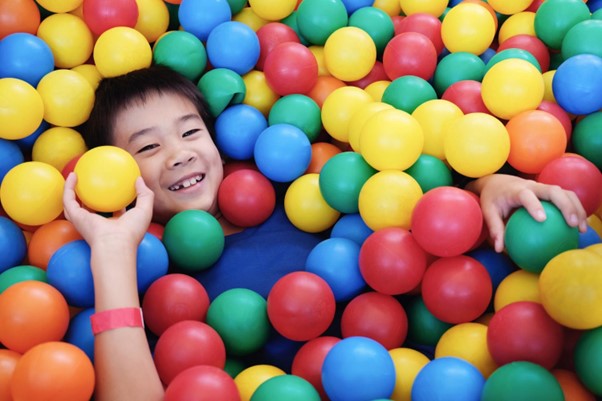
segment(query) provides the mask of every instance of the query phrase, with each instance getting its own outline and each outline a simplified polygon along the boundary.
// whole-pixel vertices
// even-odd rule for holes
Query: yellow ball
[[[239,372],[234,379],[234,381],[239,391],[241,397],[241,401],[250,401],[253,394],[260,385],[269,379],[278,376],[287,374],[281,369],[271,365],[263,364],[258,365],[253,365]]]
[[[52,51],[54,58],[56,67],[61,68],[71,68],[85,63],[90,57],[92,53],[94,44],[94,39],[92,33],[84,21],[80,18],[72,14],[64,13],[62,14],[53,14],[44,19],[41,23],[38,29],[37,36],[46,42]]]
[[[448,0],[399,0],[401,9],[406,16],[411,14],[422,13],[429,14],[437,17],[441,16],[446,9],[448,4]]]
[[[363,89],[371,96],[374,101],[381,102],[383,94],[389,85],[390,85],[391,81],[385,80],[380,80],[382,81],[377,81],[370,84]]]
[[[249,0],[249,4],[253,11],[261,18],[270,21],[277,21],[286,18],[294,11],[297,4],[297,0],[280,0],[276,1],[270,0]]]
[[[494,173],[503,166],[507,159],[510,151],[510,139],[506,128],[500,120],[486,113],[469,113],[454,120],[444,127],[444,136],[443,143],[445,158],[453,169],[466,176],[475,178]]]
[[[102,33],[97,40],[93,50],[93,56],[96,66],[103,77],[113,77],[150,66],[152,61],[152,50],[149,43],[143,34],[132,28],[128,27],[114,27]]]
[[[596,244],[590,245],[585,248],[584,249],[595,253],[601,256],[602,256],[602,243],[598,243]]]
[[[534,23],[535,19],[535,12],[520,12],[509,17],[504,21],[500,27],[498,34],[498,40],[500,45],[502,43],[510,37],[523,34],[524,35],[536,36]]]
[[[602,256],[598,253],[583,249],[575,249],[561,253],[550,260],[546,265],[540,275],[539,284],[542,305],[551,317],[560,324],[569,328],[580,330],[587,330],[596,328],[602,325]]]
[[[81,155],[87,151],[87,147],[83,138],[79,132],[71,128],[63,127],[52,127],[42,133],[36,140],[32,149],[32,160],[46,163],[51,165],[61,172],[66,164],[74,158]]]
[[[170,16],[168,8],[163,0],[136,0],[138,8],[139,15],[134,29],[143,34],[146,39],[149,43],[153,43],[168,30]]]
[[[392,394],[390,398],[396,401],[411,401],[411,390],[415,379],[419,372],[430,360],[427,356],[416,350],[408,348],[395,348],[388,351],[393,361],[395,367],[396,377],[395,386]]]
[[[446,357],[455,357],[460,358],[470,363],[478,369],[485,378],[489,377],[498,366],[492,357],[488,349],[487,342],[487,326],[483,324],[479,323],[468,322],[455,325],[448,329],[440,338],[435,349],[435,358]]]
[[[492,114],[502,119],[507,120],[524,111],[537,109],[544,97],[545,86],[542,74],[534,65],[524,59],[512,58],[500,61],[491,67],[484,75],[481,89],[483,102]]]
[[[444,128],[451,122],[464,115],[461,109],[453,103],[449,101],[441,99],[433,99],[421,104],[412,112],[412,116],[416,119],[422,128],[424,138],[423,153],[436,157],[440,159],[445,159],[444,146]]]
[[[374,231],[388,227],[398,227],[410,229],[412,214],[416,204],[423,194],[421,187],[413,177],[406,173],[398,170],[386,170],[378,172],[369,178],[361,188],[358,200],[359,213],[366,225]]]
[[[389,104],[378,101],[370,103],[357,111],[351,118],[349,124],[349,129],[348,140],[350,145],[355,152],[360,152],[360,138],[362,130],[366,122],[374,115],[379,112],[384,110],[393,109],[393,107]]]
[[[596,214],[592,214],[587,218],[587,222],[590,227],[602,238],[602,217],[600,217]]]
[[[493,41],[496,31],[496,23],[493,17],[487,9],[479,4],[473,3],[462,2],[451,8],[442,21],[441,30],[442,39],[445,46],[450,52],[468,52],[477,55],[479,55],[489,48]]]
[[[488,0],[488,4],[497,12],[501,14],[509,15],[518,13],[523,11],[527,9],[531,4],[534,0],[514,0],[510,1],[506,0]]]
[[[553,78],[556,72],[556,70],[548,70],[542,74],[542,76],[544,80],[544,95],[543,100],[551,101],[556,103],[556,100],[554,95],[552,86]]]
[[[19,223],[32,226],[39,226],[55,220],[63,211],[62,199],[64,186],[64,178],[56,168],[46,163],[35,161],[30,161],[19,164],[8,171],[3,180],[0,189],[0,198],[2,206],[9,217]]]
[[[301,176],[291,183],[286,192],[284,200],[285,213],[293,225],[299,229],[306,232],[315,233],[324,231],[332,227],[339,217],[340,213],[329,205],[323,197],[320,191],[319,184],[319,174],[315,173],[309,173]]]
[[[95,91],[98,86],[102,77],[98,70],[96,66],[92,64],[82,64],[72,68],[70,70],[80,73],[88,82],[92,87]]]
[[[78,178],[75,191],[81,201],[92,210],[100,212],[115,212],[123,209],[131,203],[136,198],[135,181],[141,175],[140,170],[135,160],[129,153],[122,149],[114,146],[101,146],[87,151],[77,161],[74,170]]]
[[[367,163],[377,170],[386,170],[390,169],[405,170],[414,164],[421,154],[424,140],[422,129],[417,120],[408,113],[398,109],[392,108],[375,114],[366,121],[360,133],[360,145],[361,153]]]
[[[265,77],[265,75],[262,71],[252,70],[243,76],[243,81],[246,87],[246,91],[243,103],[254,107],[260,111],[263,115],[267,117],[272,106],[281,97],[273,91],[269,86]]]
[[[44,120],[53,125],[65,127],[74,127],[83,124],[88,118],[92,109],[95,99],[95,94],[94,90],[86,78],[76,71],[62,69],[55,70],[45,75],[40,81],[37,88],[44,104]]]
[[[251,7],[244,7],[241,11],[232,17],[232,20],[235,21],[240,22],[246,25],[256,32],[258,30],[263,26],[270,22],[260,17],[255,13]]]
[[[44,105],[40,95],[33,86],[22,80],[14,78],[2,78],[0,81],[0,138],[10,140],[16,140],[24,138],[35,132],[42,122],[44,115]]]
[[[324,45],[324,53],[326,66],[331,75],[343,81],[353,81],[358,80],[368,75],[374,66],[376,61],[377,53],[376,45],[370,35],[365,31],[359,28],[349,26],[338,29],[329,36]]]
[[[541,302],[539,289],[538,285],[539,275],[520,269],[509,274],[501,281],[496,290],[494,297],[494,310],[497,311],[512,303],[522,301]]]
[[[53,13],[65,13],[74,10],[80,6],[83,2],[83,0],[36,0],[37,3],[45,9]]]
[[[318,64],[318,76],[331,76],[331,74],[328,70],[326,66],[325,61],[324,46],[314,45],[308,47],[309,49],[315,57]]]
[[[367,92],[360,88],[352,86],[343,86],[332,91],[326,98],[322,106],[321,115],[323,125],[328,134],[335,139],[342,142],[348,143],[349,127],[349,123],[354,114],[369,103],[373,102],[372,98]]]
[[[386,12],[390,17],[399,16],[401,12],[400,0],[374,0],[373,7],[380,9]]]

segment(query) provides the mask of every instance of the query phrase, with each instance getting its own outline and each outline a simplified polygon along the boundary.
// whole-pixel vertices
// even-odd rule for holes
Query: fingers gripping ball
[[[376,46],[372,38],[362,29],[350,26],[339,29],[329,36],[324,45],[324,52],[326,67],[333,76],[343,81],[354,81],[362,78],[368,74],[374,66],[377,54],[376,50]]]
[[[141,33],[132,28],[122,26],[109,29],[101,34],[97,40],[93,52],[94,61],[99,71],[103,77],[112,77],[124,74],[131,71],[143,68],[150,67],[152,60],[152,51],[149,43]]]
[[[80,157],[74,169],[78,179],[75,189],[76,194],[83,203],[92,210],[100,212],[113,212],[121,210],[133,202],[136,196],[135,181],[141,175],[140,170],[135,160],[129,153],[122,149],[114,146],[102,146],[89,150]]]
[[[44,115],[44,104],[40,95],[32,85],[20,79],[12,78],[2,78],[0,81],[0,138],[11,140],[15,140],[24,138],[35,132],[42,122]]]

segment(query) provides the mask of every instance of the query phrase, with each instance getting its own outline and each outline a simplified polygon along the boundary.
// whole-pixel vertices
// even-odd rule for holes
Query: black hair
[[[88,119],[83,128],[82,135],[89,149],[100,146],[113,144],[113,133],[117,115],[132,104],[139,102],[144,103],[150,94],[176,94],[182,96],[192,102],[195,106],[213,138],[214,138],[214,119],[209,110],[208,104],[199,89],[191,80],[170,68],[157,64],[150,67],[129,72],[120,76],[105,78],[101,80],[95,92],[96,96],[95,103]]]

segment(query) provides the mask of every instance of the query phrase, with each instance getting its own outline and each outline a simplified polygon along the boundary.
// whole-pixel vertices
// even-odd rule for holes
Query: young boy
[[[135,206],[116,219],[107,219],[83,209],[76,200],[74,189],[77,178],[73,173],[66,180],[64,196],[65,215],[75,226],[92,249],[91,264],[94,281],[96,314],[107,313],[119,319],[133,318],[119,313],[134,313],[140,306],[136,283],[136,253],[138,245],[152,220],[163,224],[178,212],[191,209],[205,210],[213,214],[223,227],[226,238],[224,253],[209,276],[199,278],[212,297],[229,288],[242,287],[250,288],[265,296],[275,281],[286,273],[304,268],[305,257],[323,237],[298,231],[288,222],[282,209],[277,209],[268,221],[257,228],[243,230],[230,224],[218,213],[217,192],[223,177],[223,160],[213,140],[212,120],[202,96],[191,81],[165,67],[154,66],[118,77],[102,80],[97,90],[95,107],[89,119],[85,135],[88,146],[113,145],[127,150],[138,162],[142,176],[136,183],[137,198]],[[95,366],[97,374],[96,400],[100,401],[139,400],[150,401],[163,399],[164,389],[155,368],[145,333],[141,327],[125,327],[117,325],[97,334],[95,340]],[[545,218],[539,199],[551,200],[560,208],[569,224],[585,229],[585,213],[574,193],[509,175],[492,175],[475,180],[466,187],[480,195],[484,216],[497,251],[503,250],[504,218],[515,208],[522,205],[538,220]],[[253,236],[248,236],[248,230],[256,230]]]

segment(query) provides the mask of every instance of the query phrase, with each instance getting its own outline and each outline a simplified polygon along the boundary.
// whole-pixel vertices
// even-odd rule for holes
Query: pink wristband
[[[144,328],[142,309],[138,307],[128,307],[124,308],[120,308],[107,310],[96,313],[90,316],[91,325],[93,334],[96,335],[109,330],[126,327],[139,327]]]

